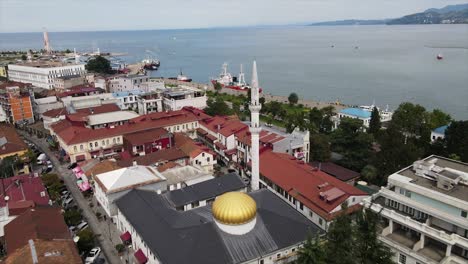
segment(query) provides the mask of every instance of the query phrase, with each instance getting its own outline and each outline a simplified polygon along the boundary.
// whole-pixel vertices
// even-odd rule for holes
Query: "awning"
[[[79,156],[75,156],[77,157],[75,158],[77,162],[82,161],[84,161],[86,159],[85,156],[86,155],[77,155]]]
[[[196,130],[198,134],[203,135],[209,134],[208,133],[208,132],[200,128],[196,128],[198,129]]]
[[[141,249],[138,249],[134,254],[135,258],[137,259],[138,263],[143,264],[145,264],[148,260],[147,258]]]
[[[223,150],[227,149],[226,148],[224,145],[219,142],[216,142],[215,145],[218,149]]]
[[[209,141],[214,142],[217,138],[214,136],[208,134],[206,137]]]
[[[78,186],[82,192],[89,190],[91,187],[89,183],[90,182],[84,181],[82,181],[82,182],[78,184]]]
[[[113,153],[114,150],[111,148],[107,149],[104,149],[103,153],[105,154],[109,154]]]
[[[225,155],[229,156],[237,153],[237,149],[235,148],[225,151],[224,152]]]
[[[131,235],[127,230],[126,232],[121,235],[120,236],[120,240],[121,238],[122,242],[126,242],[131,241]]]

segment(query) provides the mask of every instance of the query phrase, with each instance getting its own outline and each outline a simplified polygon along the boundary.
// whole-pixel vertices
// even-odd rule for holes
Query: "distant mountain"
[[[425,11],[423,12],[435,12],[441,14],[443,14],[451,12],[461,11],[465,9],[468,9],[468,3],[464,4],[452,5],[449,5],[443,8],[438,9],[436,8],[432,8],[428,9]]]
[[[321,22],[310,24],[310,26],[332,26],[351,25],[384,25],[389,20],[360,20],[352,19],[350,20],[343,20],[335,21]]]
[[[399,18],[393,19],[371,20],[356,20],[358,19],[333,21],[321,22],[310,24],[310,26],[326,26],[349,25],[381,25],[385,24],[392,25],[426,24],[468,24],[468,2],[467,4],[449,5],[439,9],[435,8],[427,9],[426,11],[409,15]]]

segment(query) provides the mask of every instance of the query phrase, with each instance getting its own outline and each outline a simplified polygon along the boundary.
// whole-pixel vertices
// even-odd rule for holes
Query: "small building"
[[[237,191],[246,192],[246,184],[236,173],[230,173],[222,176],[191,185],[169,192],[163,194],[172,207],[179,211],[185,211],[189,210],[212,203],[218,196],[228,192]]]
[[[173,143],[173,139],[172,134],[163,128],[155,128],[155,129],[127,134],[123,138],[124,150],[129,152],[133,156],[143,156],[147,154],[159,151],[163,149],[168,149],[172,147]]]
[[[55,62],[51,61],[45,62],[35,62],[29,62],[18,64],[12,64],[8,65],[8,75],[10,80],[25,83],[30,83],[34,86],[44,88],[49,90],[54,88],[55,80],[60,77],[67,76],[86,75],[85,64],[67,64],[60,62]]]
[[[446,125],[439,127],[431,131],[431,142],[434,142],[438,140],[443,140],[445,137],[445,131],[447,130],[448,126],[449,125]]]
[[[97,200],[108,216],[113,217],[116,213],[116,209],[114,202],[119,198],[123,196],[133,189],[135,188],[157,192],[161,192],[167,190],[166,179],[154,167],[135,165],[131,167],[119,169],[96,175],[94,178],[95,182],[94,187],[94,193]]]
[[[172,111],[179,110],[183,108],[188,106],[195,107],[200,109],[204,109],[207,105],[207,100],[206,91],[196,88],[188,86],[180,85],[178,87],[172,88],[168,88],[163,92],[164,100],[163,105],[164,103],[164,109],[168,111]]]
[[[142,94],[143,93],[139,90],[135,90],[131,91],[113,92],[113,96],[119,99],[119,105],[122,110],[129,110],[138,111],[138,103],[137,99],[140,94]]]
[[[364,200],[363,204],[381,216],[377,230],[381,230],[378,237],[383,244],[391,249],[394,254],[393,259],[394,263],[426,263],[431,264],[446,263],[457,264],[468,263],[468,164],[442,157],[433,155],[421,160],[415,161],[412,165],[394,173],[389,176],[387,186],[381,188],[379,192]]]
[[[127,167],[132,166],[134,162],[140,165],[147,166],[151,166],[158,167],[165,164],[169,162],[173,162],[182,166],[189,164],[189,156],[179,149],[174,147],[167,149],[161,149],[155,152],[148,153],[143,156],[130,157],[124,158],[118,161],[118,165],[122,167]]]
[[[8,254],[5,263],[63,263],[78,264],[82,262],[75,244],[71,237],[70,231],[65,223],[60,207],[37,207],[28,209],[19,216],[5,226],[4,248]],[[31,261],[35,258],[31,257],[36,254],[37,262]]]
[[[28,150],[28,146],[24,142],[19,136],[14,127],[4,124],[0,124],[0,161],[5,158],[11,156],[21,156],[25,154]]]
[[[339,165],[332,162],[326,162],[312,161],[311,165],[316,168],[320,171],[322,171],[340,180],[353,186],[354,186],[355,182],[360,178],[361,174],[352,170],[351,170]]]
[[[148,114],[156,112],[161,112],[165,109],[163,109],[162,100],[162,96],[160,92],[158,91],[154,91],[152,92],[148,92],[140,94],[137,98],[138,113],[141,115],[146,114]]]
[[[360,119],[363,123],[363,127],[368,128],[370,123],[371,117],[372,112],[374,108],[374,105],[370,106],[364,106],[352,108],[346,108],[340,111],[337,115],[331,118],[334,124],[334,129],[338,128],[341,118],[349,118]],[[386,111],[379,109],[380,119],[382,123],[390,121],[392,118],[393,113],[387,110]]]
[[[194,166],[199,167],[208,172],[212,172],[214,165],[218,163],[215,157],[217,155],[211,151],[208,147],[199,142],[196,142],[192,139],[186,135],[181,133],[175,133],[174,138],[175,146],[180,149],[186,154],[190,157],[190,164]]]
[[[167,197],[149,191],[133,190],[117,201],[117,227],[134,250],[133,256],[136,262],[152,264],[161,263],[173,264],[180,263],[202,264],[215,263],[261,263],[266,264],[295,262],[298,250],[309,235],[314,237],[322,234],[321,230],[280,199],[267,190],[261,190],[247,194],[240,192],[229,192],[220,196],[212,203],[186,211],[177,211],[171,204]]]
[[[127,124],[130,120],[139,116],[138,114],[132,111],[116,111],[114,112],[109,112],[97,114],[95,113],[87,116],[86,121],[86,126],[92,129],[111,128],[125,124]]]
[[[55,78],[54,83],[54,88],[58,91],[64,91],[75,86],[84,85],[86,81],[85,75],[81,74],[77,74],[75,75],[70,75],[62,76]]]
[[[58,100],[56,96],[47,96],[49,97],[39,98],[33,98],[33,109],[36,121],[37,120],[41,120],[43,117],[43,113],[53,110],[58,109],[63,109],[63,104],[62,102]]]

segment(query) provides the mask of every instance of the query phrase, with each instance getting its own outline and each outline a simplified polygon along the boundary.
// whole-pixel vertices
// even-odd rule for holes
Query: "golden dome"
[[[228,192],[216,198],[212,206],[212,210],[214,218],[219,222],[223,224],[232,225],[238,225],[246,223],[252,220],[256,215],[257,208],[256,203],[253,198],[246,194],[241,192]]]

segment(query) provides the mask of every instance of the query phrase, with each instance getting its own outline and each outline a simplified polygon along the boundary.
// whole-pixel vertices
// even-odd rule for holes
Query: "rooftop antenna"
[[[44,26],[43,30],[44,29],[43,35],[44,39],[44,50],[45,50],[47,54],[51,54],[52,51],[49,40],[47,29]]]

